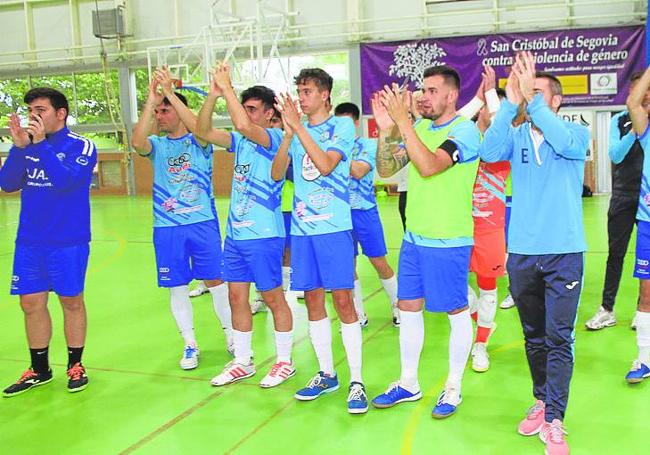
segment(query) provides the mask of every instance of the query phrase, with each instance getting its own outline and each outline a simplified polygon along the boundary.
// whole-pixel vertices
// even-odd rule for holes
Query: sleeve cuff
[[[500,106],[500,101],[496,89],[490,89],[485,93],[486,103],[487,101],[488,110],[490,114],[497,112]]]
[[[332,151],[334,151],[338,153],[342,156],[342,160],[345,161],[347,161],[347,156],[341,149],[334,147],[329,147],[327,150],[327,152]]]

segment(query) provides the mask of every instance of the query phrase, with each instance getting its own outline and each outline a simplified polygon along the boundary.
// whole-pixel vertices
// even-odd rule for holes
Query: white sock
[[[424,342],[424,320],[422,311],[414,312],[400,310],[400,317],[401,319],[399,339],[400,343],[401,365],[401,371],[400,382],[403,387],[412,392],[416,392],[420,390],[418,379],[418,373],[419,361]]]
[[[261,301],[263,301],[263,299],[262,295],[260,291],[257,290],[255,291],[256,295],[256,300]]]
[[[354,280],[353,300],[354,306],[356,311],[358,315],[364,315],[365,313],[362,292],[361,284],[359,279]]]
[[[311,341],[319,363],[320,370],[329,375],[333,375],[334,373],[332,346],[332,340],[331,323],[328,317],[318,321],[309,321],[309,333]]]
[[[228,297],[228,290],[226,282],[219,285],[208,289],[212,297],[214,310],[223,328],[227,338],[232,337],[232,329],[231,310]]]
[[[251,361],[252,353],[252,331],[244,332],[232,329],[235,356],[234,363],[239,363],[244,365],[248,365]]]
[[[638,359],[640,361],[646,365],[650,365],[650,312],[645,312],[637,311],[636,315],[637,327],[636,331],[637,333],[637,343],[639,352]]]
[[[478,310],[477,325],[483,327],[492,328],[496,313],[497,305],[497,295],[496,290],[485,291],[479,288],[480,294],[478,301]]]
[[[284,291],[288,290],[290,285],[291,271],[291,267],[287,266],[282,266],[282,288]]]
[[[350,382],[356,382],[363,383],[361,372],[362,368],[362,338],[361,327],[358,321],[350,324],[348,324],[341,322],[341,335],[347,358],[350,371]]]
[[[496,300],[497,296],[497,291],[496,289],[490,290],[486,290],[479,288],[479,298],[481,298],[485,296],[493,296]]]
[[[170,288],[171,306],[171,310],[176,322],[179,331],[184,340],[185,344],[196,346],[196,340],[193,327],[193,310],[189,295],[189,286],[187,285]]]
[[[276,348],[277,362],[284,362],[291,363],[291,359],[293,339],[293,331],[291,330],[287,332],[283,332],[275,331],[275,342]]]
[[[469,285],[468,286],[468,300],[469,310],[471,314],[474,314],[478,309],[478,297],[475,292],[473,288]]]
[[[472,322],[469,311],[463,311],[453,315],[448,315],[451,328],[449,342],[449,372],[446,387],[452,387],[460,390],[463,374],[472,346]]]
[[[381,279],[381,283],[383,288],[387,295],[391,304],[391,305],[395,305],[398,299],[397,296],[397,278],[395,274],[391,277],[386,279]]]

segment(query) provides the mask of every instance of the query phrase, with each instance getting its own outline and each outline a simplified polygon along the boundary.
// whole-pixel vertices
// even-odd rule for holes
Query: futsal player
[[[387,250],[381,221],[377,207],[374,189],[374,174],[376,158],[377,142],[364,137],[356,136],[351,158],[350,181],[350,202],[352,218],[355,261],[355,276],[353,296],[354,304],[361,326],[367,326],[368,320],[364,307],[361,283],[356,272],[356,259],[359,254],[359,245],[375,269],[379,277],[383,288],[389,300],[394,327],[399,327],[399,311],[397,307],[397,278],[386,259]],[[355,128],[359,128],[360,109],[354,104],[349,102],[339,104],[335,109],[336,117],[347,116],[353,120]]]
[[[199,362],[199,352],[193,324],[193,312],[189,294],[189,284],[193,279],[204,280],[212,296],[214,309],[225,333],[227,349],[232,352],[232,329],[227,287],[222,279],[221,263],[222,259],[220,231],[212,194],[212,146],[191,134],[179,116],[178,112],[171,103],[176,100],[187,106],[186,98],[181,94],[161,93],[159,80],[155,78],[150,83],[148,96],[139,119],[134,129],[131,143],[136,152],[150,160],[153,168],[153,212],[154,220],[153,237],[158,275],[158,286],[169,289],[172,313],[184,342],[183,353],[179,363],[182,369],[192,369],[197,367]],[[155,122],[162,136],[150,135]]]
[[[351,291],[354,285],[354,260],[349,193],[350,161],[355,135],[354,124],[350,118],[332,116],[330,112],[333,78],[319,67],[302,70],[294,80],[297,87],[300,108],[308,120],[303,124],[296,104],[287,93],[278,98],[277,108],[281,113],[285,131],[285,137],[273,162],[272,175],[276,181],[284,179],[289,163],[292,163],[295,189],[291,234],[292,290],[304,291],[308,314],[310,338],[318,359],[320,370],[303,389],[296,392],[295,398],[302,401],[313,400],[324,394],[339,390],[339,380],[334,368],[331,323],[325,308],[325,289],[331,289],[334,306],[341,321],[341,334],[347,357],[351,380],[347,402],[349,413],[366,413],[368,406],[362,378],[362,340],[361,329],[353,303]]]
[[[432,412],[434,418],[445,418],[455,413],[462,400],[461,391],[462,378],[472,343],[472,324],[467,301],[467,287],[473,230],[472,211],[472,191],[477,171],[480,134],[475,124],[457,114],[456,107],[460,89],[460,78],[454,69],[446,65],[427,68],[424,72],[424,93],[421,99],[421,113],[424,118],[414,127],[410,118],[408,93],[402,94],[396,84],[378,93],[372,100],[373,113],[380,130],[376,169],[382,177],[389,177],[411,161],[408,186],[409,192],[406,208],[406,231],[400,253],[398,273],[398,293],[401,322],[400,329],[401,378],[389,386],[386,392],[373,399],[373,406],[386,409],[402,402],[419,400],[422,396],[418,379],[419,358],[424,344],[424,327],[423,306],[427,311],[447,313],[451,328],[449,344],[449,373],[444,387]],[[407,151],[406,156],[399,152],[403,148]]]

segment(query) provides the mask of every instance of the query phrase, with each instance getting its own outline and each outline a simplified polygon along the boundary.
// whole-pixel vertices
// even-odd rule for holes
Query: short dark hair
[[[317,87],[321,90],[326,90],[331,93],[333,86],[333,79],[327,72],[320,68],[306,68],[301,70],[299,74],[294,78],[294,82],[296,85],[300,84],[304,84],[310,80],[314,82]]]
[[[29,90],[24,96],[23,100],[27,105],[39,98],[47,98],[55,110],[62,109],[66,109],[66,120],[69,113],[69,105],[66,96],[61,92],[49,87],[37,87]]]
[[[179,99],[185,106],[188,106],[188,102],[186,97],[182,94],[178,92],[175,92],[175,94]],[[171,104],[167,97],[164,97],[162,101],[162,104],[167,105],[171,105]]]
[[[244,90],[241,94],[241,102],[242,104],[251,99],[256,99],[261,101],[264,106],[266,110],[271,109],[275,110],[274,103],[275,105],[275,94],[273,90],[265,86],[256,85]]]
[[[497,94],[500,99],[503,99],[507,97],[506,92],[503,88],[497,87],[496,90]]]
[[[345,102],[337,105],[334,112],[334,116],[348,115],[352,117],[356,121],[358,121],[360,117],[360,111],[357,105],[353,103],[349,102]]]
[[[535,76],[537,78],[543,78],[548,80],[550,84],[551,91],[553,95],[562,95],[562,86],[560,80],[554,75],[550,73],[538,71]]]
[[[630,77],[630,82],[634,82],[640,79],[642,76],[644,72],[645,71],[635,71]]]
[[[456,89],[460,90],[461,85],[461,81],[460,77],[458,73],[455,69],[448,65],[435,65],[437,66],[432,66],[424,70],[423,79],[434,76],[438,75],[443,77],[446,84],[451,85]]]

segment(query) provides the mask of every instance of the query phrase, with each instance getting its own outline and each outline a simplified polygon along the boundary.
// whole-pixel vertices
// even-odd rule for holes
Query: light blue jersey
[[[189,133],[179,138],[152,136],[148,137],[152,145],[152,151],[147,156],[153,163],[153,203],[154,227],[167,227],[192,224],[216,219],[216,212],[213,207],[212,164],[213,147],[209,144],[205,147],[201,147],[193,136]]]
[[[586,251],[582,214],[582,193],[585,161],[590,139],[589,131],[584,126],[564,121],[552,112],[543,99],[541,94],[537,94],[526,108],[531,120],[544,135],[539,137],[532,129],[531,122],[527,122],[515,128],[510,124],[517,114],[518,106],[504,100],[491,125],[486,132],[479,153],[481,159],[487,162],[510,160],[513,189],[511,215],[508,233],[508,252],[517,254],[532,255],[577,253]]]
[[[639,199],[639,204],[636,219],[643,221],[650,222],[650,153],[644,153],[643,166]],[[650,150],[650,125],[643,134],[638,139],[644,151]]]
[[[235,163],[232,186],[230,207],[226,232],[226,236],[235,240],[244,240],[279,237],[284,237],[284,225],[281,209],[281,194],[284,181],[274,181],[271,177],[271,166],[282,139],[282,129],[266,129],[270,139],[270,145],[268,149],[261,146],[248,139],[238,132],[231,133],[231,146],[229,150],[235,153]]]
[[[370,166],[369,172],[360,179],[350,176],[350,205],[353,210],[368,210],[376,206],[376,202],[373,184],[377,149],[377,142],[367,138],[359,137],[355,139],[351,161],[360,161],[366,163]]]
[[[353,121],[347,117],[336,117],[332,116],[320,124],[311,126],[305,123],[305,127],[310,135],[323,152],[334,150],[342,155],[342,159],[333,171],[327,176],[322,175],[309,157],[297,136],[293,138],[289,151],[293,165],[295,189],[292,217],[291,234],[295,236],[315,235],[339,232],[352,229],[349,188],[350,170],[350,158],[356,134]]]

